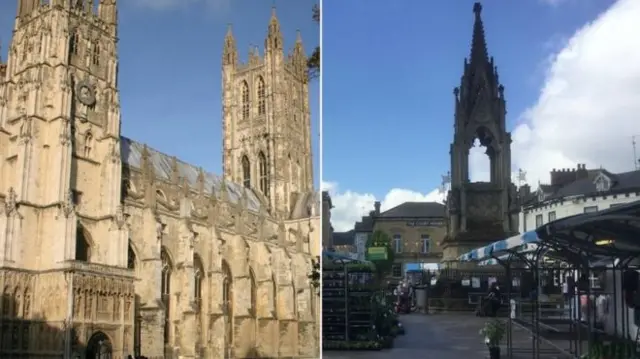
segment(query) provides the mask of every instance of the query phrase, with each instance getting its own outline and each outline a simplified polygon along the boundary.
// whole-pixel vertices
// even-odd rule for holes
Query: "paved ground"
[[[321,357],[335,359],[349,359],[366,358],[370,359],[403,358],[474,359],[488,358],[488,352],[479,333],[480,328],[485,324],[487,318],[478,318],[467,312],[467,314],[440,314],[430,315],[414,314],[402,316],[400,319],[406,329],[406,335],[396,337],[394,348],[389,350],[377,351],[350,351],[346,352],[324,351]],[[530,347],[531,337],[525,332],[514,328],[514,347],[525,348]],[[523,354],[515,354],[514,358],[533,358],[532,354]],[[508,358],[504,346],[502,358]],[[557,357],[553,356],[541,356],[541,358],[550,359]]]

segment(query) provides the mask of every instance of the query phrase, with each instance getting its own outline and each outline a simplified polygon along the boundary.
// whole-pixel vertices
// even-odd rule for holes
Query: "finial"
[[[301,43],[302,42],[302,38],[300,29],[297,29],[296,32],[296,41],[297,43]]]
[[[276,11],[275,0],[274,0],[271,8],[271,15],[272,17],[276,17]]]
[[[227,23],[227,33],[228,35],[232,33],[232,23]]]
[[[474,14],[478,17],[481,15],[482,7],[481,3],[480,2],[476,2],[475,4],[474,2],[473,10]]]

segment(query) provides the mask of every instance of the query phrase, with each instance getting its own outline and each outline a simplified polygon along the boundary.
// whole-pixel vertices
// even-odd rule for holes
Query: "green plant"
[[[493,319],[486,322],[484,327],[480,330],[479,334],[485,337],[486,344],[490,347],[498,347],[505,334],[506,330],[505,323],[498,319]]]

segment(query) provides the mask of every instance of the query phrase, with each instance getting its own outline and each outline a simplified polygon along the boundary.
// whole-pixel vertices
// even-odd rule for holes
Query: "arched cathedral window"
[[[262,115],[266,114],[266,98],[265,83],[262,77],[258,77],[258,86],[257,90],[258,100],[258,115]]]
[[[93,137],[90,131],[85,134],[84,145],[84,156],[87,157],[91,157],[92,153],[93,145]]]
[[[249,87],[247,82],[243,80],[242,89],[242,119],[244,120],[248,120],[249,118],[250,109],[249,104],[250,99],[249,96]]]
[[[255,318],[257,315],[257,284],[254,272],[252,268],[251,267],[249,272],[250,278],[250,306],[251,304],[250,310],[250,314]]]
[[[75,29],[71,34],[69,44],[69,53],[73,55],[78,55],[79,43],[79,34]]]
[[[245,156],[247,155],[243,156],[241,161],[242,171],[242,178],[243,186],[247,188],[251,188],[251,169],[250,162],[247,156]]]
[[[95,43],[94,41],[92,52],[92,64],[98,66],[100,63],[100,55],[101,51],[99,42],[97,40]]]
[[[193,258],[194,268],[194,296],[195,302],[198,308],[200,308],[202,296],[202,287],[204,275],[204,270],[202,262],[198,254],[194,254]]]
[[[89,234],[83,226],[78,222],[76,233],[76,243],[75,260],[88,262],[90,259],[90,254],[91,250]]]
[[[127,268],[130,269],[135,269],[136,267],[136,255],[131,245],[132,244],[129,244],[128,249],[127,264]]]
[[[226,261],[223,261],[222,266],[223,281],[222,292],[223,311],[225,319],[225,333],[224,331],[225,339],[225,354],[229,353],[233,347],[233,308],[232,303],[233,297],[232,278],[232,274]]]
[[[260,191],[267,197],[269,197],[268,170],[267,165],[267,160],[265,154],[261,151],[258,156],[259,172],[259,183]]]
[[[161,261],[162,265],[161,280],[161,290],[162,300],[165,308],[164,329],[164,343],[167,344],[170,342],[170,331],[171,327],[170,312],[170,299],[172,264],[170,259],[164,248],[161,251]]]

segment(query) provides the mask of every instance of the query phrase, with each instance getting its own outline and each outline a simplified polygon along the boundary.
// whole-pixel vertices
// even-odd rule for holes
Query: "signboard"
[[[405,224],[409,227],[441,227],[445,225],[444,220],[438,219],[433,219],[431,220],[425,220],[409,221]]]
[[[387,247],[369,247],[367,250],[367,260],[373,261],[380,260],[387,260],[388,252]]]

